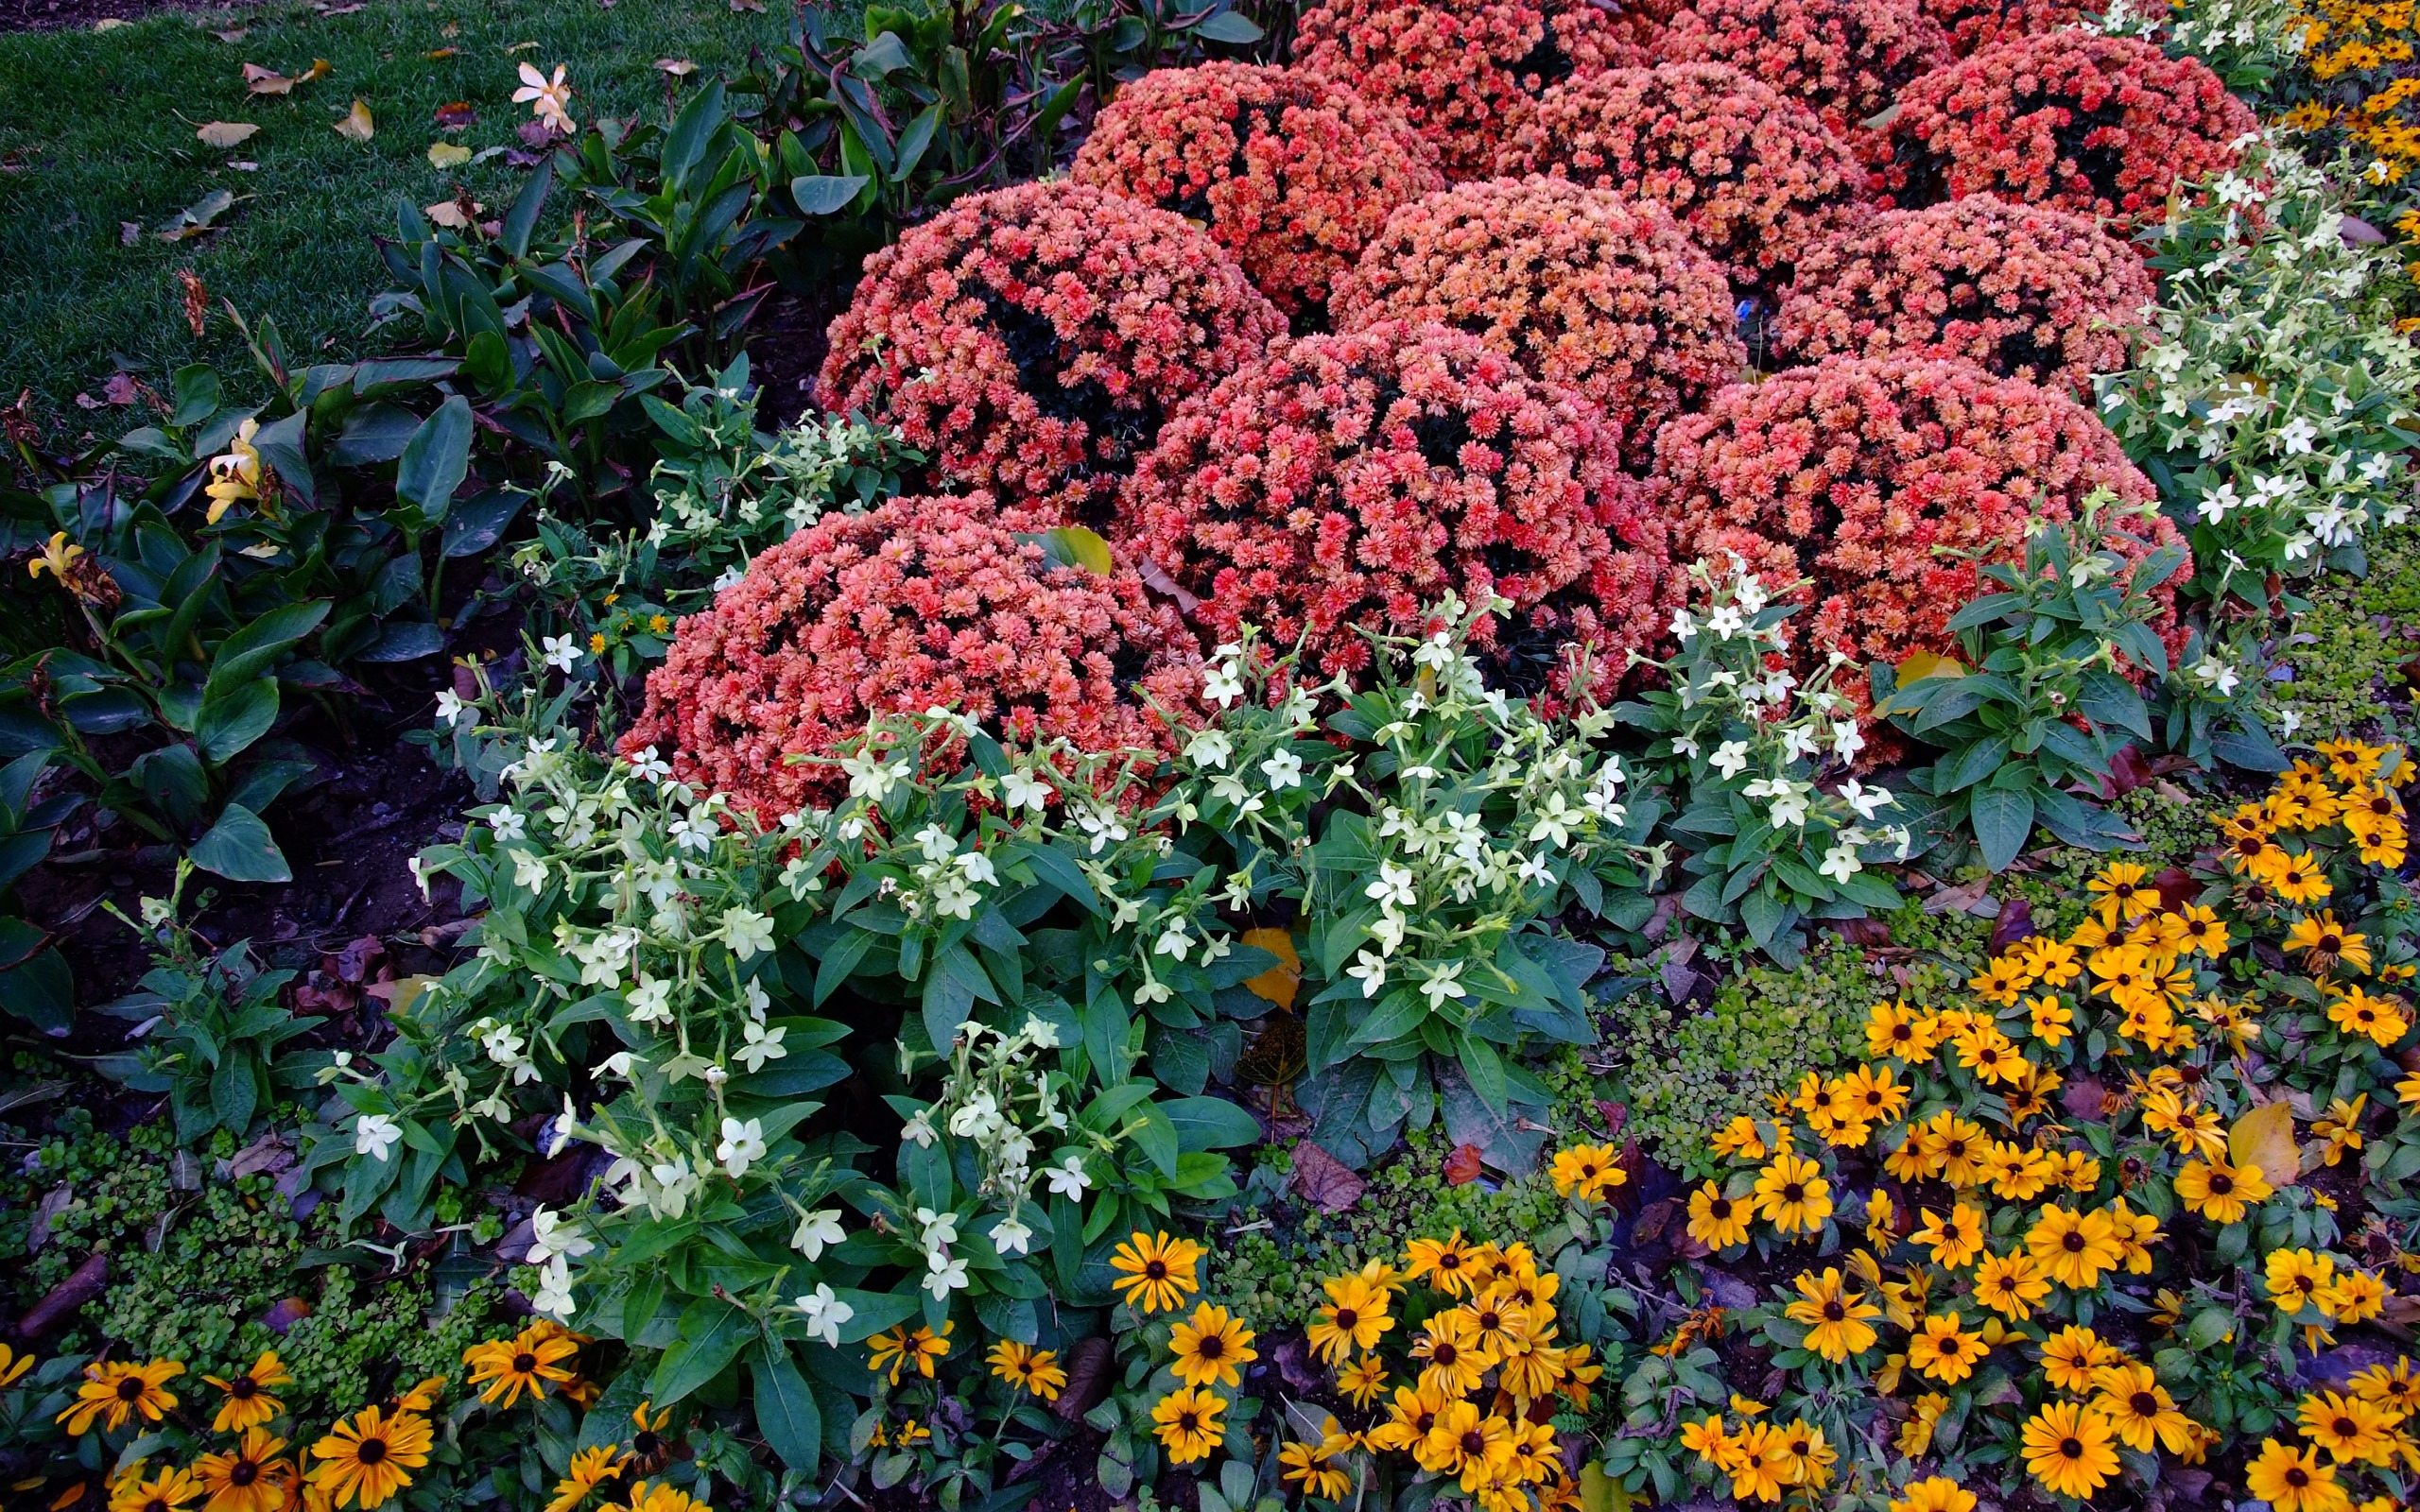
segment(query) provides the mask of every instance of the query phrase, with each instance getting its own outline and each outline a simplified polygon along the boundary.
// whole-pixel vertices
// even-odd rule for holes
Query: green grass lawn
[[[215,360],[231,380],[249,368],[223,312],[199,340],[187,329],[179,270],[189,269],[251,318],[272,315],[295,349],[358,354],[371,296],[389,285],[372,236],[391,233],[399,197],[423,204],[452,197],[458,182],[493,209],[509,202],[522,175],[502,159],[441,172],[424,155],[434,140],[480,148],[512,145],[528,108],[511,103],[518,63],[569,67],[578,120],[663,108],[666,79],[655,60],[686,58],[704,71],[735,68],[752,46],[779,42],[788,25],[780,0],[765,13],[736,13],[721,0],[372,0],[339,15],[289,4],[202,18],[172,11],[111,30],[0,35],[0,404],[28,386],[54,415],[107,432],[114,426],[73,404],[79,391],[100,400],[109,374],[122,366],[152,380],[195,358]],[[238,197],[207,239],[168,244],[154,232],[181,211],[220,189]],[[320,58],[333,72],[281,97],[248,94],[242,67],[251,62],[292,77]],[[204,146],[195,131],[208,122],[255,123],[261,130],[233,150]],[[373,114],[374,137],[355,143],[332,129],[359,97]],[[434,112],[456,100],[469,102],[479,117],[467,130],[441,131]]]

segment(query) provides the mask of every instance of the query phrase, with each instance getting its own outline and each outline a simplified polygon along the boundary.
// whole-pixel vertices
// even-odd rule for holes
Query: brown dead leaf
[[[505,46],[502,51],[507,57],[527,51],[534,50],[539,44],[534,41],[527,41]]]
[[[333,74],[333,64],[325,58],[315,58],[311,66],[297,77],[295,81],[299,84],[313,83]]]
[[[440,106],[433,113],[434,124],[442,130],[459,130],[476,125],[479,117],[475,108],[466,101],[454,100]]]
[[[240,145],[258,132],[260,128],[255,124],[214,121],[201,126],[197,131],[197,137],[203,145],[221,149],[232,148]]]
[[[730,9],[735,13],[750,13],[762,14],[766,12],[766,6],[763,0],[730,0]]]
[[[464,230],[474,224],[475,217],[487,209],[484,205],[474,202],[471,211],[466,215],[459,198],[440,201],[424,207],[424,212],[432,224],[450,230]]]
[[[1290,1192],[1331,1214],[1340,1212],[1355,1205],[1367,1188],[1365,1180],[1316,1143],[1306,1140],[1298,1143],[1293,1151],[1293,1170],[1289,1184]]]
[[[290,93],[298,81],[262,65],[245,62],[242,66],[242,72],[249,93],[257,95],[271,95],[282,96]]]
[[[366,143],[372,139],[375,128],[372,113],[364,100],[356,97],[348,112],[332,126],[337,134],[356,143]]]
[[[448,46],[425,52],[423,56],[425,60],[441,60],[459,56],[459,48]]]
[[[211,33],[223,43],[233,44],[242,42],[249,35],[248,28],[235,27],[222,30],[216,30]]]
[[[459,36],[459,26],[458,23],[448,22],[441,27],[440,35],[449,40]]]
[[[141,235],[141,226],[135,222],[120,222],[120,246],[134,246],[139,242]]]
[[[1477,1180],[1482,1173],[1482,1153],[1478,1145],[1465,1143],[1457,1146],[1445,1160],[1443,1169],[1443,1175],[1449,1185],[1465,1185]]]
[[[2256,1166],[2272,1186],[2281,1189],[2297,1184],[2302,1155],[2295,1141],[2293,1112],[2290,1104],[2281,1100],[2262,1105],[2237,1118],[2229,1132],[2229,1160],[2238,1167]]]
[[[682,59],[658,59],[653,64],[656,69],[675,77],[684,77],[696,72],[697,66],[692,60]]]
[[[1281,929],[1263,927],[1243,932],[1242,943],[1265,951],[1278,957],[1278,964],[1245,981],[1244,985],[1249,991],[1285,1010],[1291,1010],[1302,974],[1302,963],[1288,932]]]
[[[104,397],[109,404],[121,406],[134,405],[139,397],[139,387],[131,374],[121,371],[111,374],[104,387]]]

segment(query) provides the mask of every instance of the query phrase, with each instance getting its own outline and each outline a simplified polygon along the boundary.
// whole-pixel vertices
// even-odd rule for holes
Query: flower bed
[[[1776,288],[1789,284],[1794,263],[1817,243],[1858,218],[1864,173],[1850,147],[1796,100],[1726,64],[1707,62],[1603,71],[1580,76],[1549,89],[1499,147],[1495,165],[1498,175],[1546,174],[1667,207],[1696,244],[1723,263],[1737,286]]]
[[[1370,107],[1351,89],[1304,71],[1215,62],[1193,68],[1159,70],[1125,87],[1099,117],[1072,168],[1073,179],[1201,221],[1279,308],[1296,320],[1320,317],[1333,279],[1351,266],[1397,205],[1443,186],[1429,146],[1392,113]]]
[[[1889,160],[1878,177],[1888,202],[1913,208],[1979,193],[2112,219],[2124,231],[2155,216],[2175,188],[2225,169],[2236,161],[2238,140],[2254,128],[2254,117],[2209,69],[2194,59],[2172,60],[2149,42],[2071,29],[2005,40],[1910,83],[1887,129]]]
[[[1435,147],[1449,178],[1484,176],[1506,131],[1544,90],[1564,79],[1598,68],[1626,66],[1647,60],[1637,34],[1607,10],[1571,0],[1493,0],[1468,6],[1434,6],[1408,0],[1330,0],[1303,12],[1297,45],[1297,66],[1332,77],[1376,105],[1401,111]]]
[[[1661,206],[1542,176],[1468,184],[1414,201],[1392,214],[1353,271],[1340,281],[1331,306],[1340,331],[1389,321],[1435,322],[1472,333],[1540,379],[1597,403],[1624,458],[1643,463],[1654,427],[1737,376],[1746,364],[1723,269],[1688,239]]]
[[[1948,39],[1914,0],[1707,0],[1675,16],[1659,45],[1662,58],[1676,62],[1723,62],[1813,108],[1827,129],[1843,137],[1865,129],[1862,124],[1885,111],[1917,77],[1950,60]]]
[[[2040,207],[2013,206],[1980,194],[1920,211],[1891,211],[1806,256],[1773,323],[1774,348],[1785,359],[1810,363],[1834,354],[1877,357],[1893,353],[1962,359],[2001,376],[2026,379],[2090,401],[2094,374],[2124,370],[2142,311],[2153,301],[2154,283],[2137,252],[2082,217]]]
[[[957,487],[990,490],[1014,518],[1044,524],[1098,515],[1169,409],[1257,354],[1264,341],[1283,330],[1282,318],[1210,237],[1177,215],[1086,185],[1030,184],[971,198],[873,257],[852,304],[835,322],[818,386],[830,409],[865,411],[895,423],[912,445],[931,453],[937,475]]]
[[[2019,557],[2029,518],[2071,519],[2096,488],[2135,504],[2151,502],[2154,490],[2090,412],[2058,394],[1955,361],[1893,356],[1877,359],[1838,357],[1720,392],[1703,414],[1677,419],[1658,436],[1656,457],[1675,559],[1713,560],[1737,552],[1775,593],[1793,595],[1815,608],[1800,661],[1810,664],[1828,653],[1897,664],[1914,651],[1947,651],[1949,619],[1978,595],[1978,564]],[[2163,589],[2162,634],[2175,635],[2172,584]],[[2175,529],[2163,519],[2152,524],[2153,541],[2175,541]]]
[[[1196,680],[1192,643],[1168,610],[1150,605],[1133,576],[1046,566],[1041,546],[1021,543],[998,524],[994,500],[978,493],[962,499],[902,498],[860,516],[833,516],[763,554],[707,612],[683,620],[664,664],[648,677],[647,706],[620,743],[627,751],[656,750],[680,780],[720,794],[762,823],[847,790],[849,777],[836,765],[840,744],[879,715],[946,708],[1026,740],[1069,738],[1095,749],[1157,746],[1164,738],[1130,691],[1139,681],[1170,705],[1184,703]]]
[[[1368,666],[1363,629],[1414,629],[1442,594],[1510,600],[1513,626],[1480,629],[1478,644],[1503,655],[1517,648],[1552,669],[1562,643],[1590,639],[1618,673],[1621,653],[1653,634],[1665,561],[1661,525],[1618,480],[1616,438],[1593,406],[1569,390],[1532,379],[1479,338],[1441,325],[1392,321],[1273,345],[1269,356],[1180,410],[1138,469],[1121,506],[1124,542],[1204,600],[1201,614],[1214,636],[1232,640],[1246,620],[1262,627],[1279,645],[1302,640],[1313,663],[1327,673]]]

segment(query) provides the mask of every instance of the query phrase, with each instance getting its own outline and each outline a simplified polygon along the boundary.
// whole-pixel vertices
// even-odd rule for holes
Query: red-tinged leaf
[[[2020,942],[2041,933],[2034,925],[2030,902],[2023,897],[2013,897],[2003,900],[2001,912],[1996,920],[1989,947],[1995,955],[2002,954]]]
[[[434,122],[440,129],[448,130],[462,129],[476,125],[479,119],[476,110],[467,101],[454,100],[438,107],[434,113]]]
[[[1443,1170],[1445,1180],[1451,1185],[1468,1184],[1479,1178],[1483,1169],[1481,1152],[1477,1145],[1465,1143],[1457,1146],[1445,1160]]]

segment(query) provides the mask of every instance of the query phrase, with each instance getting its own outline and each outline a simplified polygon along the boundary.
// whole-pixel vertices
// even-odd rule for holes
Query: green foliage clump
[[[2295,670],[2294,679],[2275,686],[2276,702],[2302,716],[2301,737],[2311,740],[2365,732],[2392,717],[2385,695],[2403,682],[2402,665],[2420,654],[2420,527],[2407,526],[2380,533],[2373,542],[2365,577],[2331,576],[2310,592],[2309,608],[2295,617],[2293,637],[2279,657]]]
[[[112,1254],[111,1286],[86,1313],[101,1338],[120,1342],[139,1356],[183,1360],[191,1371],[227,1375],[278,1341],[258,1320],[295,1285],[289,1272],[302,1248],[302,1230],[268,1176],[253,1175],[227,1180],[212,1179],[165,1212],[165,1227],[155,1227],[156,1250],[147,1243]]]
[[[40,1298],[98,1249],[111,1254],[114,1267],[124,1256],[142,1252],[147,1233],[175,1200],[168,1162],[173,1144],[165,1125],[142,1125],[120,1137],[92,1132],[90,1111],[77,1107],[60,1115],[61,1133],[41,1139],[32,1156],[0,1168],[0,1253],[29,1257],[23,1264],[12,1266],[14,1300],[20,1310]],[[11,1145],[35,1144],[37,1137],[18,1127],[0,1128]],[[45,1200],[64,1188],[64,1205],[44,1212]],[[39,1249],[33,1248],[37,1225],[43,1230]]]
[[[424,1275],[365,1280],[344,1265],[329,1267],[311,1314],[294,1324],[277,1349],[295,1379],[294,1396],[337,1410],[373,1399],[373,1392],[401,1387],[430,1376],[458,1374],[464,1349],[493,1331],[501,1292],[498,1283],[482,1279],[449,1307]]]
[[[1406,1243],[1416,1238],[1443,1239],[1458,1229],[1472,1242],[1530,1243],[1565,1211],[1544,1170],[1502,1184],[1487,1178],[1454,1185],[1443,1172],[1455,1144],[1443,1128],[1435,1125],[1408,1134],[1408,1147],[1365,1172],[1369,1183],[1359,1201],[1342,1213],[1328,1215],[1283,1194],[1293,1165],[1290,1150],[1271,1150],[1263,1160],[1228,1219],[1214,1224],[1203,1297],[1236,1313],[1262,1332],[1303,1326],[1324,1299],[1321,1281],[1380,1257],[1400,1263]]]
[[[1676,1010],[1652,988],[1634,992],[1609,1009],[1613,1094],[1629,1108],[1629,1128],[1659,1161],[1694,1178],[1717,1168],[1706,1148],[1706,1136],[1739,1114],[1763,1115],[1772,1097],[1793,1090],[1806,1072],[1836,1073],[1858,1058],[1868,1010],[1876,1000],[1931,1000],[1964,981],[1981,961],[1988,928],[1959,915],[1927,915],[1911,903],[1884,918],[1893,944],[1915,952],[1906,962],[1885,962],[1835,936],[1823,936],[1795,968],[1754,964],[1727,977],[1703,1010]]]
[[[2142,865],[2154,876],[2169,868],[2186,866],[2195,851],[2211,844],[2211,816],[2233,806],[2194,798],[2166,784],[2154,782],[2118,797],[2110,809],[2143,838],[2140,847],[2129,846],[2121,852],[2100,852],[2074,847],[2048,847],[2031,856],[2033,871],[2005,875],[1994,891],[2029,902],[2034,930],[2060,937],[2067,936],[2093,910],[2084,882],[2115,861]]]

